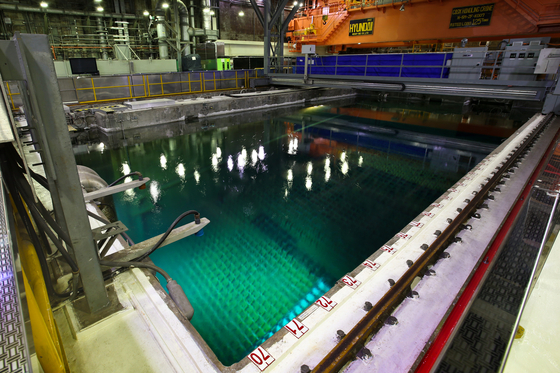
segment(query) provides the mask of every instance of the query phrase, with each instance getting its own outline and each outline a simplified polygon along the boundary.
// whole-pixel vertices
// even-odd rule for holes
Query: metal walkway
[[[3,185],[0,181],[0,373],[15,372],[29,372],[31,365],[29,359],[25,330],[23,312],[24,310],[20,301],[20,294],[18,280],[18,275],[21,276],[21,270],[17,271],[15,266],[18,261],[13,259],[11,248],[11,241],[10,232],[8,228]]]
[[[524,300],[524,294],[530,280],[532,271],[542,242],[549,240],[545,246],[537,268],[542,268],[552,246],[552,240],[545,233],[557,193],[560,165],[560,145],[556,145],[555,151],[530,194],[529,200],[521,212],[517,221],[496,262],[458,330],[436,371],[440,373],[493,372],[500,372],[502,361],[508,347],[508,341],[514,332],[516,317]],[[557,209],[551,225],[553,239],[560,228],[560,216]]]

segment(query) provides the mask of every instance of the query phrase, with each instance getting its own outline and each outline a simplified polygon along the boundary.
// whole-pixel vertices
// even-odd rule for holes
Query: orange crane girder
[[[327,3],[321,0],[317,0],[317,6],[313,9],[306,8],[290,24],[291,32],[287,33],[292,49],[300,49],[300,44],[309,44],[335,46],[331,50],[340,50],[342,46],[350,45],[364,47],[413,45],[428,40],[442,42],[458,41],[464,38],[479,40],[492,40],[507,38],[547,35],[560,36],[560,0],[495,0],[479,0],[463,1],[455,0],[437,1],[419,0],[401,1],[380,5],[374,0],[366,0],[358,1],[352,0]],[[451,15],[454,8],[479,5],[494,4],[489,26],[450,28]],[[349,36],[350,21],[374,18],[373,35]],[[404,11],[399,11],[402,4],[406,7]]]

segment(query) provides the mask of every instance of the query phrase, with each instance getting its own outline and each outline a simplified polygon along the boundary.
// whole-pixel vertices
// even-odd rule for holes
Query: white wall
[[[101,76],[114,75],[122,75],[138,73],[158,73],[177,72],[177,63],[175,59],[171,59],[167,60],[132,60],[128,61],[122,60],[97,60],[97,66]],[[64,61],[54,61],[55,70],[58,78],[73,77],[72,76],[69,60]]]

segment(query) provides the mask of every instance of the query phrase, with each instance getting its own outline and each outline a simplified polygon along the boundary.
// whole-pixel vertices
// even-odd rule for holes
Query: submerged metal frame
[[[72,241],[73,253],[79,268],[89,309],[92,313],[100,310],[109,304],[96,248],[91,231],[68,130],[51,53],[46,35],[37,35],[16,33],[11,41],[0,41],[0,72],[5,80],[15,80],[19,82],[20,90],[29,129],[32,136],[36,151],[40,153],[49,185],[56,219],[64,231],[68,233]]]

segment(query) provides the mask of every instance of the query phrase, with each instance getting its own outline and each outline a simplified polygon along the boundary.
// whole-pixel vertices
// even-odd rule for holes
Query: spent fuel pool
[[[374,109],[353,104],[349,108],[359,108],[357,117],[335,105],[294,109],[282,116],[235,125],[223,125],[169,138],[161,130],[161,138],[112,149],[99,144],[89,146],[87,152],[76,152],[77,163],[91,168],[109,183],[132,171],[138,171],[151,179],[145,190],[132,189],[114,196],[114,206],[118,217],[129,229],[128,233],[136,243],[164,232],[181,213],[194,208],[211,221],[200,237],[191,236],[157,250],[149,257],[181,284],[195,310],[192,323],[223,364],[230,365],[239,361],[319,298],[339,279],[359,265],[412,220],[490,152],[500,140],[456,131],[422,132],[421,128],[402,119],[397,123],[372,119],[363,113]],[[180,224],[192,221],[192,215]],[[152,131],[158,137],[158,127]]]

